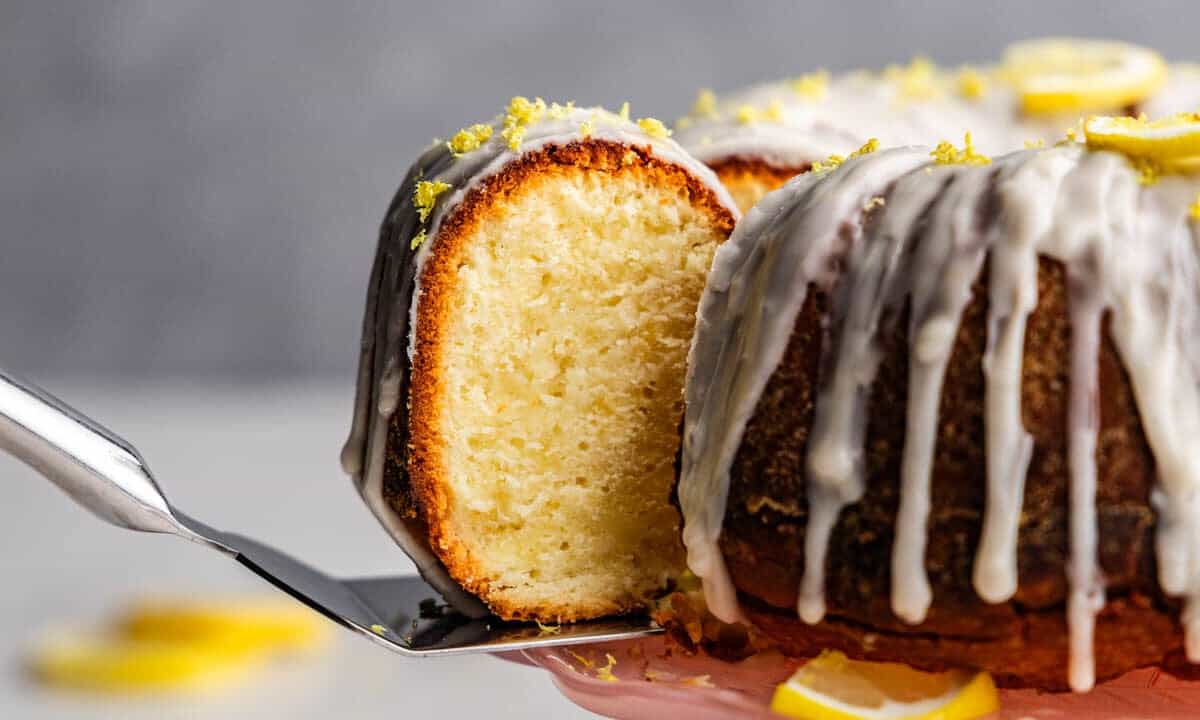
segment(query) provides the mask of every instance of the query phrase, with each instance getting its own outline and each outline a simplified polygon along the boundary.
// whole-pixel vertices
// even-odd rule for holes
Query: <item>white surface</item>
[[[96,619],[138,595],[191,594],[201,597],[277,592],[238,565],[218,554],[172,537],[137,534],[111,527],[77,507],[56,488],[16,461],[0,456],[5,500],[0,506],[0,654],[0,717],[34,720],[45,718],[459,718],[595,717],[562,699],[543,672],[486,657],[409,661],[339,629],[331,649],[316,659],[273,668],[232,691],[212,696],[117,700],[47,691],[30,682],[23,669],[23,652],[40,631]],[[408,572],[412,566],[362,505],[336,460],[349,420],[352,388],[347,384],[237,385],[181,383],[135,386],[37,378],[44,387],[127,438],[142,451],[171,502],[210,525],[258,537],[335,574],[351,576]]]

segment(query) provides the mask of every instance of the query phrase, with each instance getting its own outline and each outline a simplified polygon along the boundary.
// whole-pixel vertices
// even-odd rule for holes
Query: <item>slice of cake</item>
[[[466,128],[427,151],[410,170],[383,222],[368,298],[354,427],[342,459],[371,508],[431,582],[462,610],[483,612],[474,595],[501,617],[566,621],[634,610],[668,585],[683,567],[679,515],[671,501],[685,365],[697,304],[714,251],[733,229],[738,210],[711,171],[682,151],[659,121],[606,112],[514,98],[503,118]]]

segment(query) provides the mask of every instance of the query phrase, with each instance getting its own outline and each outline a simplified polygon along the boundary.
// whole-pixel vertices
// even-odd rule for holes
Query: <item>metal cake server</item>
[[[470,619],[443,605],[437,592],[416,575],[347,580],[335,578],[244,535],[219,531],[171,507],[135,447],[41,389],[0,371],[0,448],[24,462],[65,491],[75,501],[109,523],[131,530],[176,535],[228,555],[283,591],[336,622],[400,654],[415,657],[484,652],[505,652],[540,647],[635,638],[662,631],[646,617],[628,616],[564,625],[551,629],[494,618]]]

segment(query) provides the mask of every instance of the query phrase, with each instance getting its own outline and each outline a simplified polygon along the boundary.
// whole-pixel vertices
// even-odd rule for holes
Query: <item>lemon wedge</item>
[[[179,644],[132,640],[102,635],[89,636],[85,633],[65,633],[60,637],[44,642],[34,653],[31,663],[33,672],[43,683],[55,687],[123,694],[213,689],[227,684],[244,674],[261,656],[224,646],[200,643]]]
[[[1029,113],[1041,114],[1083,110],[1106,110],[1123,108],[1141,101],[1159,89],[1166,79],[1167,66],[1163,58],[1152,50],[1125,43],[1091,40],[1049,38],[1010,45],[1005,54],[1003,73],[1015,86],[1021,96],[1023,109]]]
[[[1167,170],[1185,170],[1200,167],[1200,113],[1183,113],[1163,119],[1151,121],[1144,118],[1112,117],[1091,117],[1084,124],[1084,134],[1089,148],[1117,151],[1135,159],[1149,160]]]
[[[964,672],[924,673],[900,664],[853,661],[840,652],[827,651],[805,665],[775,691],[771,706],[773,711],[787,716],[815,720],[965,720],[980,717],[996,710],[999,704],[997,691],[989,674]]]
[[[305,651],[320,647],[328,637],[328,625],[314,612],[297,602],[282,599],[278,600],[248,600],[219,602],[147,601],[131,607],[116,622],[122,635],[137,640],[182,644],[200,643],[226,648],[232,652],[260,650],[290,652]]]

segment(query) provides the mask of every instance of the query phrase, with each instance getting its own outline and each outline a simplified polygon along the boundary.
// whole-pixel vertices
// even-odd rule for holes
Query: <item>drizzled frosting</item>
[[[863,470],[865,410],[880,358],[879,337],[908,303],[910,348],[907,422],[901,466],[901,494],[892,553],[892,608],[908,624],[922,623],[933,599],[923,563],[941,385],[961,317],[986,258],[989,265],[984,407],[987,493],[982,536],[975,559],[973,583],[978,596],[991,603],[1008,601],[1017,590],[1016,541],[1032,439],[1022,426],[1020,393],[1026,319],[1036,306],[1038,256],[1059,260],[1067,267],[1072,324],[1067,439],[1069,466],[1069,545],[1067,617],[1070,635],[1069,684],[1078,691],[1091,687],[1094,679],[1092,641],[1095,614],[1104,606],[1104,584],[1097,559],[1096,474],[1098,363],[1102,314],[1111,316],[1110,333],[1129,376],[1145,433],[1157,465],[1157,548],[1160,584],[1167,595],[1183,597],[1187,656],[1200,661],[1200,448],[1194,441],[1200,426],[1200,229],[1187,210],[1200,191],[1200,177],[1166,177],[1147,187],[1124,156],[1068,145],[1001,156],[989,165],[933,165],[928,149],[902,148],[852,158],[830,173],[801,175],[759,202],[718,251],[700,309],[691,355],[679,496],[690,569],[703,579],[709,610],[725,621],[740,618],[736,593],[718,547],[734,455],[764,387],[779,364],[810,285],[830,293],[830,370],[822,376],[806,455],[808,513],[797,612],[806,623],[820,622],[824,614],[824,568],[830,534],[842,509],[870,490]]]
[[[522,156],[553,146],[594,139],[642,148],[666,162],[680,166],[709,186],[720,202],[732,209],[735,205],[713,173],[668,137],[665,129],[643,120],[644,129],[626,117],[600,109],[555,105],[547,107],[518,98],[510,106],[510,113],[486,126],[473,125],[447,142],[435,141],[410,168],[385,217],[368,288],[352,428],[342,453],[342,467],[352,476],[366,504],[416,565],[423,577],[457,609],[475,617],[488,612],[481,602],[458,585],[430,548],[420,529],[413,527],[385,501],[383,483],[390,421],[401,412],[402,427],[407,427],[409,370],[416,345],[413,335],[421,293],[421,270],[436,249],[438,229],[475,187]]]
[[[904,68],[891,68],[881,73],[858,71],[834,76],[818,75],[790,81],[761,84],[719,97],[706,93],[678,128],[678,142],[710,165],[728,158],[751,157],[782,167],[799,167],[831,155],[845,155],[874,136],[885,147],[931,144],[972,131],[979,150],[987,154],[1010,152],[1029,143],[1052,142],[1079,119],[1074,115],[1027,116],[1021,113],[1019,95],[992,70],[987,69],[950,71],[937,68],[921,59]],[[1171,67],[1166,85],[1138,108],[1156,117],[1200,108],[1200,68],[1182,64]]]

